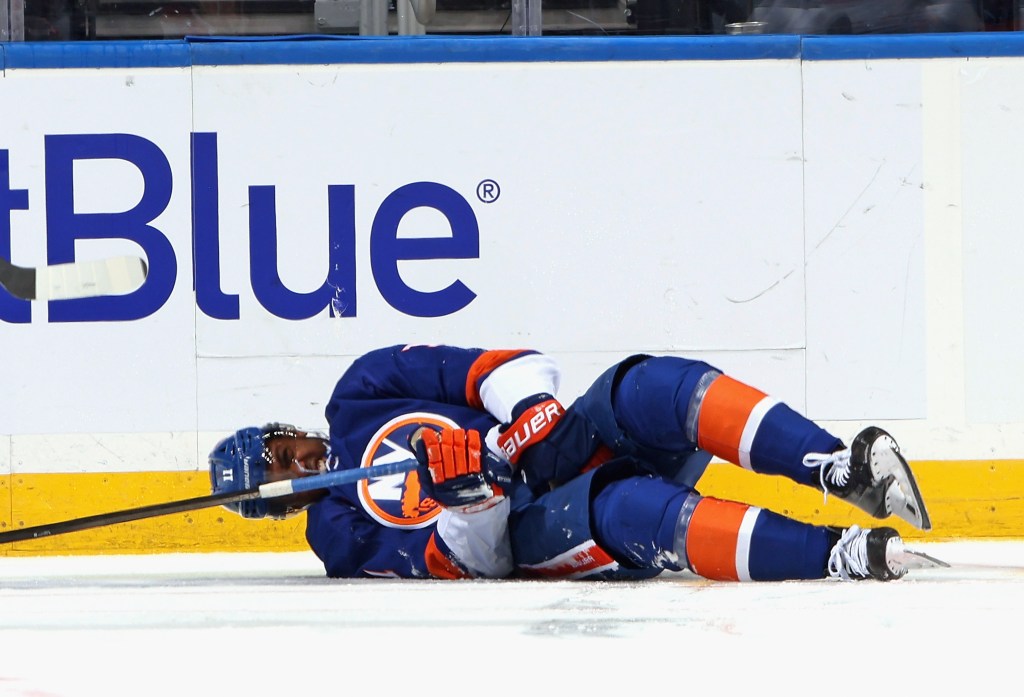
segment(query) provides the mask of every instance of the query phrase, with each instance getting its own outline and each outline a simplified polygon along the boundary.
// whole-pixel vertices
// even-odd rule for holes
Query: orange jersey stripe
[[[584,473],[596,468],[603,464],[614,457],[614,453],[607,445],[600,444],[594,453],[581,468],[580,473]]]
[[[435,533],[430,536],[424,555],[427,568],[431,575],[437,578],[448,580],[470,578],[470,575],[464,571],[437,547]]]
[[[528,573],[538,576],[560,578],[579,578],[609,569],[617,568],[618,564],[606,551],[601,548],[593,540],[589,540],[553,558],[538,564],[520,564],[520,569]]]
[[[736,558],[739,534],[746,514],[750,506],[744,504],[711,498],[704,498],[696,505],[688,526],[686,541],[686,552],[689,563],[693,571],[703,577],[715,580],[739,580]]]
[[[516,358],[529,351],[522,349],[515,350],[493,350],[484,352],[473,363],[468,374],[466,384],[466,397],[469,405],[480,410],[484,408],[478,387],[482,379],[499,366]]]
[[[740,464],[740,445],[743,440],[744,431],[752,414],[759,403],[766,398],[765,393],[722,374],[712,382],[701,403],[698,421],[698,446],[713,455],[735,464]]]

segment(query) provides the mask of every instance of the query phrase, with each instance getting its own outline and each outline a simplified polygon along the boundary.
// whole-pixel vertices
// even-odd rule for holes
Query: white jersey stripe
[[[744,516],[737,534],[736,557],[735,561],[738,581],[751,581],[749,565],[749,559],[753,530],[762,509],[750,505]]]
[[[540,393],[547,393],[557,397],[561,376],[557,363],[549,356],[542,354],[528,354],[514,359],[495,368],[482,382],[479,389],[480,398],[486,410],[502,423],[512,421],[512,409],[522,399]]]
[[[780,402],[776,399],[766,396],[754,406],[749,415],[742,433],[738,449],[739,465],[748,470],[752,470],[750,455],[754,438],[765,416],[770,409]]]

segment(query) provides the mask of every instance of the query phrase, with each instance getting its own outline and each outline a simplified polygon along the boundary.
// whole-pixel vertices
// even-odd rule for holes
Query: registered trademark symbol
[[[484,203],[493,203],[499,198],[501,193],[499,185],[496,181],[489,179],[485,179],[480,182],[476,188],[476,192],[479,200]]]

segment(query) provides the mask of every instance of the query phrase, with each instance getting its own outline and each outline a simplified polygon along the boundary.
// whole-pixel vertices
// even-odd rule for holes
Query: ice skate
[[[845,500],[877,518],[885,518],[893,514],[923,530],[931,530],[931,523],[914,476],[893,438],[885,430],[870,426],[859,433],[849,448],[828,454],[811,453],[804,457],[804,464],[809,467],[820,467],[820,486],[826,494],[831,493]]]
[[[886,527],[871,529],[862,529],[858,526],[854,525],[844,531],[832,549],[829,558],[827,570],[830,577],[851,580],[873,579],[881,581],[895,580],[907,574],[907,567],[903,561],[905,552],[902,540],[896,530]]]

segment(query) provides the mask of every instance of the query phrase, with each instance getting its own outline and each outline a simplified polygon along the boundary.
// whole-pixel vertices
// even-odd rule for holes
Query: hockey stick
[[[228,492],[106,513],[15,530],[0,533],[0,544],[46,537],[88,529],[255,499],[269,499],[374,478],[408,472],[417,468],[415,460],[354,469],[340,470],[298,479],[281,480],[236,492]]]
[[[130,256],[121,256],[93,261],[81,261],[50,265],[37,268],[17,266],[0,256],[0,285],[12,295],[23,300],[58,300],[108,295],[123,295],[138,289],[145,280],[148,272],[146,262],[141,258]]]

